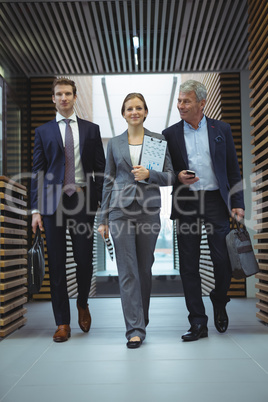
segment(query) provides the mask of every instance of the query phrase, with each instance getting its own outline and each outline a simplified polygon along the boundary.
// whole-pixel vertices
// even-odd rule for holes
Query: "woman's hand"
[[[134,174],[134,177],[135,181],[145,180],[149,178],[149,170],[144,167],[140,165],[136,165],[138,166],[133,166],[133,170],[130,172]]]
[[[98,231],[101,235],[103,239],[108,238],[109,236],[109,226],[107,225],[102,224],[98,227]]]

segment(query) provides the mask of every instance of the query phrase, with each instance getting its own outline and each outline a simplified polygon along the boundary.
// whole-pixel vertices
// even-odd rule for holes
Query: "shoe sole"
[[[84,333],[88,333],[90,329],[91,325],[88,329],[86,328],[84,328],[81,324],[80,326],[79,321],[78,323],[80,328]]]
[[[218,327],[214,324],[216,329],[219,333],[225,333],[227,331],[228,327],[228,325],[225,330],[224,328],[224,330]]]
[[[133,341],[131,342],[127,342],[126,347],[127,345],[127,348],[131,349],[135,349],[140,347],[142,343],[142,341],[138,341],[140,342],[136,341],[135,342]]]
[[[66,339],[58,338],[53,338],[53,341],[59,343],[65,342],[66,341],[70,338],[71,334],[68,334],[68,337]]]

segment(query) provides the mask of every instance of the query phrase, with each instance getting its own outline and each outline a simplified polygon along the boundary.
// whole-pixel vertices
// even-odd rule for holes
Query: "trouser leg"
[[[44,216],[43,220],[45,231],[48,256],[48,261],[50,282],[51,298],[56,325],[70,324],[70,311],[68,294],[67,290],[66,271],[65,260],[66,262],[66,230],[65,225],[57,225],[56,218],[56,214],[49,216]]]
[[[230,299],[227,295],[230,286],[231,278],[231,267],[226,242],[226,235],[230,232],[229,214],[225,204],[221,197],[219,192],[214,192],[206,194],[206,203],[205,224],[207,232],[209,246],[211,254],[211,258],[214,268],[215,288],[212,290],[211,295],[212,300],[217,304],[221,304],[225,305]]]
[[[186,305],[189,312],[188,318],[191,325],[198,324],[207,325],[208,318],[205,313],[205,309],[202,297],[201,280],[199,269],[200,250],[201,232],[201,221],[195,215],[183,215],[177,222],[177,229],[178,235],[177,235],[179,255],[179,259],[180,273],[182,281]]]
[[[138,265],[141,288],[142,299],[145,324],[147,326],[149,322],[149,308],[151,291],[152,283],[152,266],[154,262],[154,253],[155,247],[160,230],[160,222],[159,213],[157,212],[156,214],[141,216],[141,222],[137,222],[136,235],[136,245]]]
[[[141,292],[141,288],[136,250],[136,235],[135,224],[129,220],[119,219],[114,221],[110,222],[110,231],[114,242],[117,265],[119,280],[120,293],[122,306],[126,327],[126,338],[129,339],[135,336],[139,336],[144,341],[146,333]]]
[[[78,296],[77,300],[81,308],[87,308],[87,302],[90,289],[93,270],[92,262],[93,244],[93,234],[94,216],[87,217],[85,209],[84,207],[79,213],[71,217],[71,225],[69,225],[69,230],[72,241],[73,249],[74,259],[77,265],[76,268],[76,275],[78,290]]]

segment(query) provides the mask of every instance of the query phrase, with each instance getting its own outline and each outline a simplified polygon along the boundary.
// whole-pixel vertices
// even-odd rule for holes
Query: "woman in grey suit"
[[[160,214],[161,200],[159,186],[168,186],[174,183],[175,178],[168,150],[166,153],[163,171],[149,170],[139,164],[144,135],[165,139],[161,135],[150,132],[142,126],[149,112],[144,98],[140,93],[129,93],[123,103],[121,112],[128,125],[128,129],[122,134],[111,139],[108,144],[104,184],[103,191],[99,231],[102,237],[107,236],[110,230],[115,248],[121,299],[126,328],[127,348],[139,348],[146,335],[146,327],[149,321],[148,315],[151,289],[151,270],[154,260],[154,252],[157,239],[160,229]]]

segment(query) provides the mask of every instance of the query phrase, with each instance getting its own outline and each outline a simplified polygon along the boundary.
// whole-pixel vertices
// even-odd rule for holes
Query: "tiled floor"
[[[91,330],[88,334],[82,333],[78,326],[75,300],[71,300],[72,318],[72,335],[69,341],[58,345],[51,340],[55,328],[50,302],[28,302],[27,324],[22,328],[0,342],[0,401],[7,402],[141,402],[163,402],[268,402],[268,327],[257,321],[255,299],[234,299],[228,305],[230,324],[228,331],[224,334],[219,334],[214,327],[212,317],[212,307],[208,297],[204,298],[209,319],[209,337],[195,342],[183,343],[179,337],[189,328],[183,297],[153,297],[151,301],[151,315],[146,340],[139,349],[130,350],[125,347],[124,328],[120,300],[116,298],[89,299],[89,304],[93,319]]]

